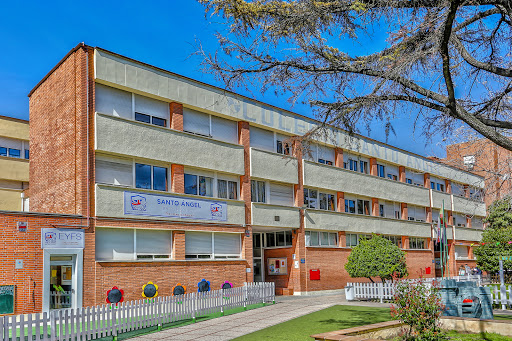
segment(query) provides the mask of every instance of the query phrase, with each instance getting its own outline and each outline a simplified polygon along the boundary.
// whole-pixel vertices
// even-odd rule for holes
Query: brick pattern
[[[344,192],[337,192],[337,205],[336,210],[339,212],[345,212],[344,194]]]
[[[431,184],[430,181],[430,175],[429,173],[425,173],[424,176],[424,187],[430,189]]]
[[[370,158],[370,175],[377,176],[378,172],[377,167],[377,162],[376,158]]]
[[[183,105],[180,103],[171,102],[169,105],[170,109],[170,118],[171,116],[170,128],[176,130],[183,131]]]
[[[401,219],[406,220],[408,219],[408,208],[407,203],[400,203],[401,209]]]
[[[171,164],[171,191],[175,193],[184,193],[185,189],[184,178],[184,165],[175,164]]]
[[[344,168],[343,161],[343,149],[339,148],[335,148],[335,166],[340,168]]]
[[[406,175],[405,166],[399,166],[399,180],[400,182],[404,182],[405,184],[406,180]]]

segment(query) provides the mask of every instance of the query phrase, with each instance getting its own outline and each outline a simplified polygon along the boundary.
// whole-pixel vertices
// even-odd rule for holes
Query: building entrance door
[[[264,282],[263,260],[262,237],[264,236],[260,233],[253,233],[253,264],[254,282]]]
[[[49,287],[49,292],[46,294],[49,295],[49,309],[51,310],[55,309],[76,308],[76,271],[74,258],[77,256],[74,255],[50,255]]]

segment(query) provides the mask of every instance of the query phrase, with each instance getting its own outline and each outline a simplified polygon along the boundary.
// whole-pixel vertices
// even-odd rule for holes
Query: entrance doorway
[[[262,233],[253,233],[253,264],[254,282],[264,282],[263,259],[263,245],[262,241],[263,235]]]
[[[50,306],[50,310],[54,309],[73,308],[73,295],[75,294],[76,290],[73,279],[75,270],[74,267],[73,256],[69,255],[54,255],[50,257],[50,301],[49,299]]]

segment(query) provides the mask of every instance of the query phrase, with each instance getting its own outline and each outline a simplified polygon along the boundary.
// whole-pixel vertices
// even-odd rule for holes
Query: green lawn
[[[285,340],[296,341],[303,340],[311,341],[310,335],[320,333],[349,328],[363,325],[391,320],[390,308],[378,308],[336,305],[332,307],[300,317],[235,339],[234,340],[240,341],[263,340]]]
[[[508,341],[512,340],[512,338],[493,333],[468,334],[464,334],[451,331],[447,334],[451,341],[479,341],[483,340],[492,341]]]

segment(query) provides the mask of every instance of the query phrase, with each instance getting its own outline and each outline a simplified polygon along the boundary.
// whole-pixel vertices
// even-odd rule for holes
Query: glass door
[[[253,264],[254,282],[264,282],[264,272],[262,266],[263,262],[263,258],[262,239],[263,235],[260,233],[253,233]]]
[[[49,301],[50,305],[50,309],[58,309],[73,308],[75,290],[74,285],[75,281],[74,276],[75,271],[72,256],[62,255],[52,255],[50,259],[50,293],[49,291],[50,299]]]

